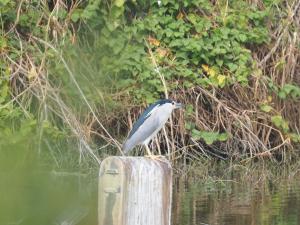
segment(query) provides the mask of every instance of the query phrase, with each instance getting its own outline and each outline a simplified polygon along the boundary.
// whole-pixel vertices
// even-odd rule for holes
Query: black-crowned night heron
[[[146,149],[149,156],[152,156],[151,152],[148,145],[152,138],[157,134],[167,121],[171,114],[174,109],[182,108],[182,104],[176,102],[168,99],[162,99],[150,105],[143,113],[135,123],[126,140],[123,146],[123,151],[125,155],[136,146],[139,145],[145,145]]]

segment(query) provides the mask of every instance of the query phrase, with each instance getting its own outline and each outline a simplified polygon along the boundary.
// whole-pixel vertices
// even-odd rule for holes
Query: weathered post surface
[[[166,160],[154,160],[142,157],[107,157],[101,164],[99,176],[99,191],[98,214],[99,225],[170,225],[171,215],[172,183],[172,171],[170,163]]]

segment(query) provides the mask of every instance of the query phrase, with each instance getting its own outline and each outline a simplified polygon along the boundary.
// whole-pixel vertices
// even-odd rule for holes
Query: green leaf
[[[289,84],[285,84],[282,89],[286,94],[290,94],[291,92],[292,91],[296,89],[296,86]]]
[[[218,75],[217,80],[218,80],[218,84],[220,87],[224,87],[226,82],[226,76],[222,75]]]
[[[238,36],[240,41],[242,42],[246,42],[247,38],[248,37],[244,34],[241,34]]]
[[[296,133],[289,133],[288,135],[291,139],[293,142],[300,143],[300,135]]]
[[[238,67],[239,66],[233,63],[229,63],[228,66],[229,70],[233,72],[237,70]]]
[[[261,105],[260,108],[262,111],[266,112],[270,112],[273,108],[271,106],[264,104],[265,105]]]
[[[286,94],[283,90],[280,90],[278,93],[278,97],[282,99],[286,99],[287,95]]]
[[[194,14],[189,14],[188,17],[189,21],[193,24],[197,24],[197,16]]]
[[[1,36],[0,37],[0,51],[5,48],[7,47],[7,41],[5,37]]]
[[[283,120],[282,116],[278,115],[276,116],[272,116],[271,118],[272,124],[273,122],[276,127],[280,127]]]
[[[277,116],[272,116],[271,118],[272,124],[273,122],[275,126],[280,129],[285,133],[287,133],[289,130],[289,123],[283,119],[284,118],[280,115],[275,115]]]
[[[82,10],[80,9],[75,9],[71,15],[71,19],[73,22],[77,22],[80,18],[82,13]]]
[[[63,19],[65,19],[67,15],[67,11],[65,9],[61,8],[59,8],[59,11],[58,9],[57,14],[58,18]]]
[[[202,132],[201,133],[201,138],[203,138],[203,139],[206,143],[206,144],[210,145],[215,141],[218,139],[218,133],[212,132],[208,132],[204,131]]]
[[[122,7],[124,4],[125,0],[115,0],[115,5],[118,7]]]
[[[205,143],[209,145],[213,144],[213,142],[218,141],[226,141],[228,138],[228,134],[226,133],[222,133],[214,132],[200,131],[196,129],[193,129],[192,132],[192,137],[196,140],[203,139]]]
[[[146,100],[147,104],[151,104],[151,103],[155,102],[156,98],[155,97],[151,95],[147,95],[146,98]]]
[[[223,133],[219,134],[218,140],[220,141],[224,141],[228,140],[229,136],[228,133]]]
[[[194,112],[194,108],[192,104],[187,104],[189,105],[186,105],[185,109],[186,113],[191,114]]]
[[[195,127],[194,124],[195,123],[190,122],[186,122],[185,125],[185,129],[189,131],[193,129]]]
[[[223,64],[223,60],[220,59],[216,59],[217,65],[221,67]]]

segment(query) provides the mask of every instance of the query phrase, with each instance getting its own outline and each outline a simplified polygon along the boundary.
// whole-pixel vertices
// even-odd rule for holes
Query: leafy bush
[[[222,87],[236,83],[247,84],[249,80],[248,78],[254,68],[251,52],[248,47],[254,45],[260,45],[269,41],[268,31],[266,27],[268,13],[268,9],[262,10],[243,1],[237,1],[228,5],[214,5],[210,0],[196,0],[192,1],[165,1],[160,5],[156,2],[148,3],[147,1],[131,2],[115,1],[107,8],[104,4],[100,6],[105,19],[100,29],[100,36],[97,45],[102,55],[100,62],[103,73],[116,74],[120,80],[119,87],[127,89],[137,101],[145,100],[149,103],[163,94],[163,87],[160,79],[149,56],[147,46],[151,49],[161,72],[167,81],[167,85],[170,91],[180,88],[190,88],[198,85]]]
[[[299,54],[299,42],[297,36],[299,29],[295,20],[296,4],[288,8],[289,0],[271,1],[214,1],[206,0],[126,1],[122,0],[58,1],[35,0],[19,2],[0,0],[0,13],[2,24],[0,36],[0,107],[1,127],[7,126],[5,117],[14,115],[13,120],[19,121],[16,129],[5,129],[8,136],[12,137],[23,130],[37,131],[54,138],[71,137],[77,141],[81,154],[83,146],[94,157],[95,151],[91,150],[92,143],[114,143],[114,148],[119,144],[107,131],[111,132],[119,138],[126,135],[129,126],[137,117],[146,105],[168,95],[187,105],[184,115],[176,116],[173,120],[177,126],[167,126],[167,132],[170,137],[172,146],[198,150],[200,146],[208,152],[216,151],[222,155],[239,158],[259,156],[261,152],[278,150],[279,154],[286,154],[285,150],[295,148],[299,142],[299,126],[298,113],[300,91],[299,80],[295,75],[299,68],[297,61]],[[170,147],[161,134],[158,138],[162,148]]]

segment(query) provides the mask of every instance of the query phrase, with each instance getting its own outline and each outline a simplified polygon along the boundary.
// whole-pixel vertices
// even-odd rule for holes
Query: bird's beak
[[[176,103],[175,105],[175,109],[179,109],[184,107],[184,105],[180,103]]]

